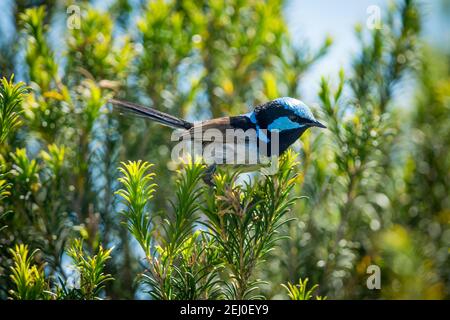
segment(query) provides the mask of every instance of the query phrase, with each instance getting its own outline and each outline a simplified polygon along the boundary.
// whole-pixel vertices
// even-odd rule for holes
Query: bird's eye
[[[289,118],[289,120],[296,122],[298,119],[299,118],[295,115],[290,115]]]

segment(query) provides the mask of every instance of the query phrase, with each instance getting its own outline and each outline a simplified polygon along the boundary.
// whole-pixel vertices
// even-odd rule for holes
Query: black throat
[[[278,145],[276,141],[275,133],[268,131],[268,143],[266,144],[260,140],[259,142],[260,146],[265,145],[267,151],[265,152],[264,148],[259,147],[263,154],[267,156],[280,155],[282,154],[306,131],[307,127],[301,127],[303,128],[284,130],[280,132],[277,132],[278,136]]]

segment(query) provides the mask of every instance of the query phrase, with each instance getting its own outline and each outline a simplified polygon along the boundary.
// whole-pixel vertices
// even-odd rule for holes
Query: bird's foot
[[[211,186],[211,187],[215,185],[214,182],[214,174],[216,170],[216,164],[209,165],[206,169],[202,178],[206,185]]]

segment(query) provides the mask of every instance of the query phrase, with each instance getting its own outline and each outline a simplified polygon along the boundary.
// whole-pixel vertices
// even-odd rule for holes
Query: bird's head
[[[289,130],[294,130],[303,133],[307,128],[314,127],[326,128],[326,126],[316,120],[308,106],[301,101],[290,97],[281,97],[261,105],[256,108],[255,109],[251,116],[260,129],[266,129],[270,131],[277,130],[281,132]]]

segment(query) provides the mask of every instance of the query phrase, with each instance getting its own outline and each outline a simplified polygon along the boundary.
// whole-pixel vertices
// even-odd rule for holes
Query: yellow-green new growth
[[[104,273],[105,264],[111,257],[112,248],[107,250],[100,246],[96,255],[92,256],[93,257],[87,255],[83,248],[83,242],[79,239],[75,239],[72,245],[68,250],[67,253],[73,260],[75,268],[79,273],[80,280],[79,284],[81,296],[84,299],[98,299],[100,292],[108,281],[112,281],[113,277],[109,274]]]
[[[21,122],[19,117],[21,112],[20,106],[22,102],[27,89],[24,84],[25,83],[20,82],[16,84],[13,83],[14,76],[12,76],[9,81],[5,78],[2,78],[0,82],[0,144],[4,142],[10,132],[15,129],[19,126]]]
[[[123,176],[117,180],[124,186],[115,193],[123,198],[122,202],[127,208],[121,212],[127,219],[126,224],[129,231],[136,239],[144,251],[147,257],[150,257],[151,243],[151,218],[149,213],[146,208],[148,202],[153,196],[155,190],[156,184],[152,183],[155,173],[147,173],[152,166],[152,164],[140,161],[129,161],[128,163],[122,162],[122,165],[119,169]]]
[[[287,285],[283,284],[281,285],[288,291],[288,295],[291,300],[310,300],[313,298],[313,294],[315,290],[319,287],[317,284],[313,285],[312,287],[308,289],[308,283],[309,279],[307,278],[306,277],[303,281],[300,277],[298,284],[293,284],[289,282],[288,281]],[[320,296],[316,295],[315,298],[317,300],[325,300],[327,296]]]
[[[9,250],[13,258],[13,266],[10,267],[11,273],[10,277],[14,285],[14,289],[8,291],[13,299],[26,300],[48,299],[48,284],[46,283],[43,269],[43,265],[38,267],[33,264],[34,257],[38,251],[38,249],[30,253],[28,246],[21,244]]]

